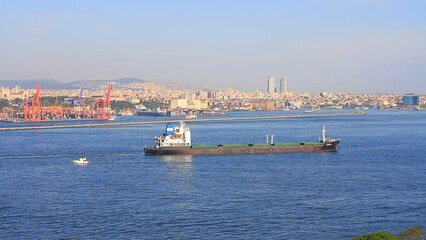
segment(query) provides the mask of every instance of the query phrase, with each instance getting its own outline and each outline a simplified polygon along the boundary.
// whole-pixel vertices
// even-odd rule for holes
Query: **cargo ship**
[[[203,110],[199,112],[199,115],[202,116],[222,116],[226,115],[224,111],[214,110]]]
[[[323,126],[322,133],[322,138],[320,137],[319,141],[315,142],[283,143],[274,143],[273,135],[266,137],[266,143],[251,144],[229,144],[207,145],[192,145],[191,138],[191,132],[188,126],[181,122],[177,125],[169,124],[166,125],[166,130],[162,136],[157,136],[154,138],[155,146],[144,148],[144,153],[148,155],[203,155],[236,154],[260,154],[283,153],[314,152],[335,152],[341,140],[326,138],[325,133],[326,133],[325,126]]]
[[[136,107],[136,115],[138,116],[142,116],[159,117],[168,116],[167,113],[168,112],[164,109],[159,108],[155,109],[148,109],[143,105],[142,104]]]

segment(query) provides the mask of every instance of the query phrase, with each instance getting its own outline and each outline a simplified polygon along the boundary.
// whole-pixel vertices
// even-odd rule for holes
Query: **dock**
[[[275,116],[266,116],[244,117],[215,118],[193,119],[175,119],[152,121],[124,122],[99,123],[83,124],[52,125],[40,126],[30,126],[6,127],[0,128],[0,131],[17,131],[30,130],[53,129],[76,128],[101,127],[129,126],[147,125],[152,124],[167,124],[167,123],[180,121],[185,122],[213,122],[236,121],[244,121],[257,120],[266,119],[264,120],[273,119],[281,119],[304,118],[327,117],[345,117],[361,115],[364,113],[341,113],[339,114],[301,114],[297,115]]]

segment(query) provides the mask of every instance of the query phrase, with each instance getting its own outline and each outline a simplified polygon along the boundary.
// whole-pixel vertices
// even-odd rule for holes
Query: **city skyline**
[[[422,11],[426,5],[424,1],[323,1],[319,2],[309,1],[294,2],[288,1],[272,1],[262,2],[250,1],[180,2],[166,1],[161,3],[138,1],[111,2],[107,1],[15,1],[11,2],[5,1],[0,10],[0,34],[3,43],[0,47],[0,79],[26,79],[49,78],[66,82],[83,79],[114,79],[129,76],[155,82],[174,81],[210,87],[228,87],[245,91],[265,90],[265,76],[287,76],[291,81],[291,91],[316,93],[321,91],[367,93],[426,93],[426,87],[423,79],[426,74],[426,48],[423,43],[426,39],[426,19]]]
[[[16,79],[10,80],[0,79],[0,87],[5,87],[13,88],[17,86],[26,89],[35,89],[36,84],[39,83],[46,84],[56,90],[63,89],[69,89],[71,88],[80,89],[81,86],[85,86],[84,81],[93,86],[93,82],[97,82],[101,85],[105,84],[109,82],[113,83],[119,81],[126,80],[124,81],[144,82],[156,84],[163,84],[173,86],[173,88],[179,85],[178,89],[184,89],[190,87],[191,89],[220,91],[229,89],[244,92],[259,92],[275,94],[291,93],[304,94],[310,94],[315,95],[324,93],[330,93],[361,94],[407,94],[426,95],[426,94],[418,91],[409,91],[405,92],[401,91],[397,92],[364,92],[338,91],[332,92],[326,90],[317,92],[299,91],[296,92],[288,88],[288,77],[284,76],[278,79],[273,76],[268,76],[266,79],[266,87],[262,89],[247,90],[243,90],[239,88],[227,87],[209,87],[205,85],[193,84],[185,82],[167,81],[148,81],[143,79],[128,77],[113,79],[87,79],[71,81],[63,81],[56,79],[51,79],[47,78],[41,79]],[[58,83],[65,84],[67,85],[58,85]],[[273,86],[269,86],[270,81]],[[269,91],[270,87],[273,91]],[[75,85],[79,84],[77,88]],[[265,82],[263,78],[262,82]]]

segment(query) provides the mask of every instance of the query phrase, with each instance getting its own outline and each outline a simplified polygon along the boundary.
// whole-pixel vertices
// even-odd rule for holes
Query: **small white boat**
[[[317,106],[312,106],[312,108],[310,109],[306,109],[305,108],[304,113],[310,113],[315,112],[320,110],[320,106],[319,105]]]
[[[197,115],[193,114],[187,114],[183,117],[186,119],[196,119],[197,117]]]
[[[74,163],[77,164],[82,165],[86,165],[90,162],[84,157],[82,158],[81,158],[77,160],[73,160]]]

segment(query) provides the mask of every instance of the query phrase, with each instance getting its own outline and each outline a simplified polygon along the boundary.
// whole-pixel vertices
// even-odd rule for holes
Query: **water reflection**
[[[163,156],[158,156],[159,158],[168,164],[175,165],[184,165],[191,164],[192,162],[192,156],[190,155],[161,155]]]
[[[192,164],[192,156],[179,156],[176,155],[172,156],[159,156],[159,158],[167,165],[169,178],[173,179],[169,187],[173,188],[175,193],[178,194],[188,195],[192,193],[193,189],[193,180],[194,168]]]
[[[192,156],[188,155],[171,155],[167,156],[157,156],[171,169],[172,169],[175,174],[182,175],[179,177],[187,178],[185,177],[190,178],[192,175],[193,168],[192,161]]]

